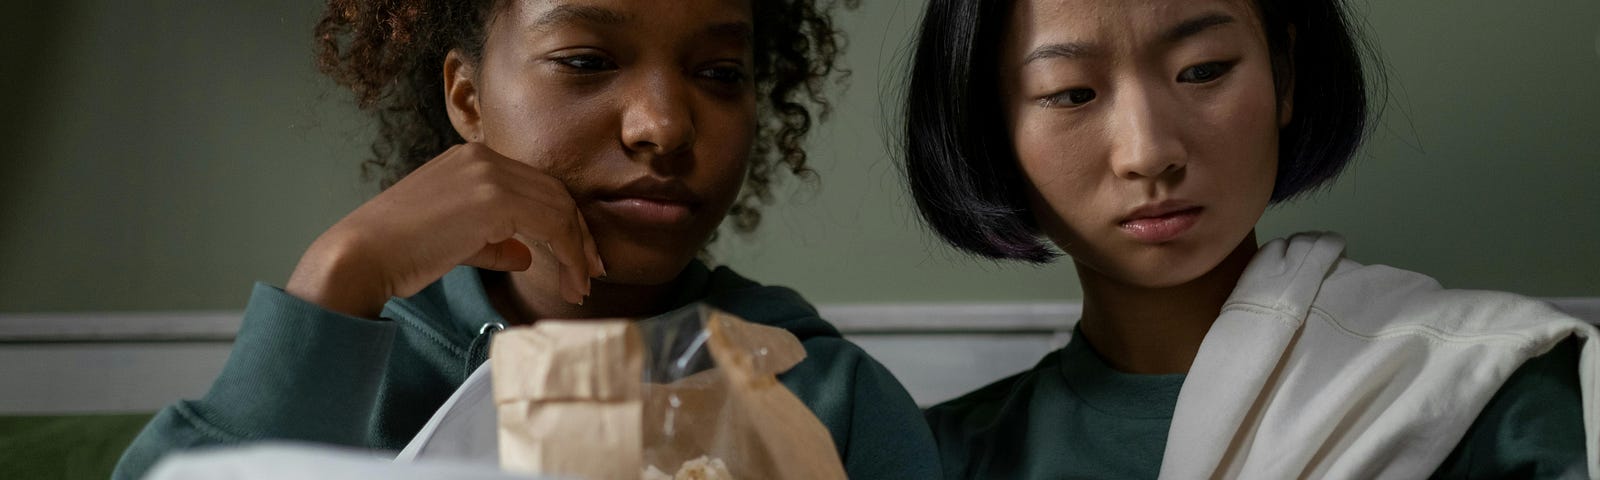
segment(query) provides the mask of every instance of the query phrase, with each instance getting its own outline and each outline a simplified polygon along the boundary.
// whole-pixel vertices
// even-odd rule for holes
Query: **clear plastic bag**
[[[496,335],[491,352],[495,402],[499,417],[500,464],[508,470],[594,479],[831,479],[845,476],[829,432],[801,401],[775,378],[805,357],[801,343],[785,330],[751,323],[709,307],[695,306],[642,321],[544,321],[530,327],[509,329]]]

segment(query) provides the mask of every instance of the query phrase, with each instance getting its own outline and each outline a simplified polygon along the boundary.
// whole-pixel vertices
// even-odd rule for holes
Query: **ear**
[[[482,141],[481,117],[479,108],[476,65],[458,50],[452,49],[445,58],[443,69],[443,84],[448,116],[456,132],[464,139],[470,142]]]
[[[1278,118],[1280,128],[1286,127],[1293,119],[1296,67],[1295,51],[1297,31],[1291,24],[1288,28],[1288,43],[1287,68],[1284,69],[1282,82],[1284,82],[1281,99],[1279,99]]]

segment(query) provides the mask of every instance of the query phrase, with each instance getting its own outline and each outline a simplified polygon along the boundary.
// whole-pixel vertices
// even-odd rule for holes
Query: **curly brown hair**
[[[505,0],[331,0],[315,28],[317,68],[354,93],[359,108],[377,116],[380,134],[371,147],[373,156],[362,164],[363,172],[385,189],[453,145],[464,143],[447,116],[441,71],[446,54],[455,48],[474,60],[481,56],[486,26]],[[812,108],[820,119],[830,111],[824,90],[828,76],[848,74],[837,63],[845,41],[830,17],[840,0],[753,0],[754,58],[753,78],[759,95],[757,137],[744,187],[729,215],[737,232],[751,233],[760,222],[760,205],[770,203],[778,167],[804,179],[812,175],[802,143],[813,124]],[[855,8],[860,0],[841,0],[846,8]]]

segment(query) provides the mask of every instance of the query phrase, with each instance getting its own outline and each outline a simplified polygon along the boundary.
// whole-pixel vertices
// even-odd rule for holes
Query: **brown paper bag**
[[[625,321],[597,321],[575,322],[548,321],[531,328],[512,328],[495,335],[491,349],[491,371],[499,422],[499,444],[502,469],[518,472],[564,474],[597,479],[637,478],[639,472],[641,387],[642,349],[637,330]]]
[[[778,479],[838,479],[846,477],[829,432],[801,401],[774,377],[803,360],[805,352],[798,340],[782,329],[750,323],[715,309],[697,306],[642,321],[546,321],[497,333],[491,351],[492,372],[499,420],[501,465],[508,470],[595,479],[688,478]]]

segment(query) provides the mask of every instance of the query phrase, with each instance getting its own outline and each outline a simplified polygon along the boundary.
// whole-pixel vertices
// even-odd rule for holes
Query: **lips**
[[[1165,243],[1176,239],[1193,228],[1204,208],[1187,202],[1175,201],[1166,201],[1139,207],[1121,220],[1118,224],[1119,228],[1139,242],[1153,244]]]
[[[684,223],[692,217],[693,211],[688,205],[677,203],[664,202],[639,198],[623,198],[611,200],[597,200],[597,205],[609,214],[632,223],[662,226],[670,226]]]
[[[701,202],[697,195],[679,180],[646,176],[615,188],[604,189],[594,192],[593,197],[597,206],[607,214],[625,222],[653,226],[670,226],[682,224],[692,219]]]

